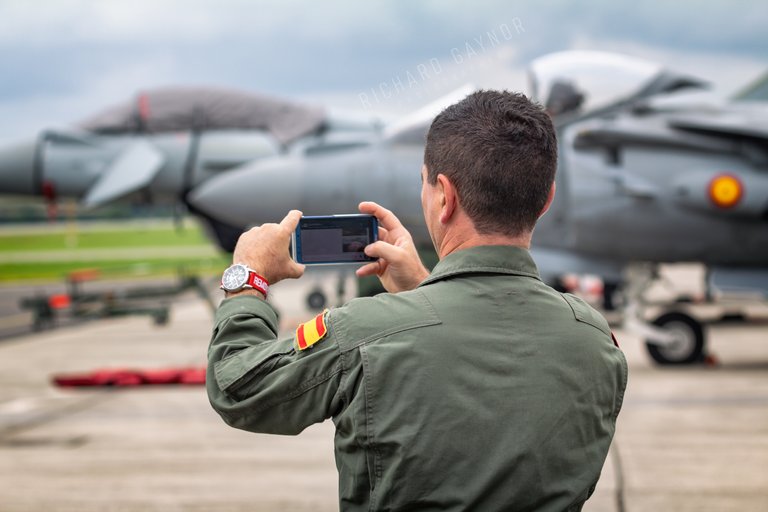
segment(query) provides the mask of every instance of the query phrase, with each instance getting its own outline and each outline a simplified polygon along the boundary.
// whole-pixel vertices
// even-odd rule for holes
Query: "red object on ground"
[[[63,387],[129,387],[145,385],[201,385],[205,383],[206,367],[188,367],[184,368],[178,368],[147,370],[129,369],[104,369],[82,374],[74,374],[54,375],[51,380],[56,386]]]
[[[71,305],[71,299],[69,295],[65,294],[58,294],[50,296],[48,300],[49,306],[53,309],[65,309]]]

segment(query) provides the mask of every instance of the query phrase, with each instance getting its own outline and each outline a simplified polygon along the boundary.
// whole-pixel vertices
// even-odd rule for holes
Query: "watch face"
[[[237,264],[239,265],[234,265],[226,269],[222,277],[222,287],[226,290],[233,291],[242,288],[247,282],[249,273],[246,266]]]

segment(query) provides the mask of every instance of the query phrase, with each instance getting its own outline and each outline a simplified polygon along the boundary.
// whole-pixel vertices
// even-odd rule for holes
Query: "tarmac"
[[[209,406],[203,386],[161,386],[132,388],[62,389],[53,387],[50,378],[55,374],[129,367],[148,369],[204,365],[213,316],[205,304],[190,294],[175,303],[169,325],[157,327],[146,316],[109,319],[8,339],[0,343],[0,512],[40,511],[337,511],[337,478],[333,456],[333,425],[330,421],[309,428],[297,437],[256,435],[227,427]],[[681,368],[659,368],[650,361],[640,340],[619,328],[616,333],[630,364],[629,384],[614,443],[596,491],[585,507],[585,511],[768,511],[768,328],[764,325],[728,325],[710,327],[710,351],[718,363]],[[273,288],[272,299],[282,312],[281,323],[287,333],[314,314],[303,307],[309,287],[320,283],[331,296],[336,282],[308,276],[299,281],[280,283]]]

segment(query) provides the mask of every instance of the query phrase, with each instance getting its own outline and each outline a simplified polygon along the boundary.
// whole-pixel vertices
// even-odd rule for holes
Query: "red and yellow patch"
[[[325,337],[327,333],[327,327],[325,321],[325,315],[328,310],[325,310],[313,319],[300,325],[296,330],[295,340],[298,350],[302,351],[311,347]]]

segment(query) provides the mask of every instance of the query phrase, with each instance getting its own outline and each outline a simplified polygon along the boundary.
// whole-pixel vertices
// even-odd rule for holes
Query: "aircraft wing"
[[[583,256],[565,250],[537,247],[534,242],[531,252],[541,277],[545,282],[552,283],[557,278],[567,273],[596,275],[607,281],[619,282],[623,280],[623,265],[619,262]],[[768,268],[720,267],[712,267],[710,281],[715,288],[725,292],[758,292],[768,299]]]
[[[97,146],[92,139],[91,134],[80,132],[80,133],[69,130],[66,131],[62,130],[47,130],[42,133],[40,139],[44,141],[49,142],[88,146]]]
[[[82,203],[84,207],[91,208],[96,207],[140,189],[148,185],[162,167],[164,163],[164,156],[146,141],[140,141],[133,144],[120,153],[91,188]]]
[[[741,268],[725,267],[713,267],[711,277],[711,284],[715,287],[723,291],[730,292],[740,292],[749,291],[762,293],[768,299],[768,269]]]
[[[768,141],[768,115],[759,116],[746,115],[741,112],[718,117],[677,116],[669,120],[669,125],[674,128],[696,133],[733,138],[750,138]]]
[[[717,141],[721,143],[714,143],[711,139],[702,137],[692,133],[688,134],[661,130],[657,128],[644,125],[626,123],[622,125],[611,121],[602,121],[593,123],[579,131],[574,139],[573,144],[575,149],[608,148],[620,146],[648,146],[718,153],[734,151],[728,141]]]
[[[384,131],[384,138],[395,143],[424,143],[424,138],[434,118],[443,110],[452,104],[456,103],[477,90],[475,86],[471,84],[467,84],[461,87],[404,117],[386,127]]]
[[[536,246],[534,241],[531,253],[541,276],[545,282],[550,282],[566,273],[598,275],[605,280],[617,282],[622,280],[623,267],[621,263],[609,260],[582,256],[566,250],[555,249]]]

